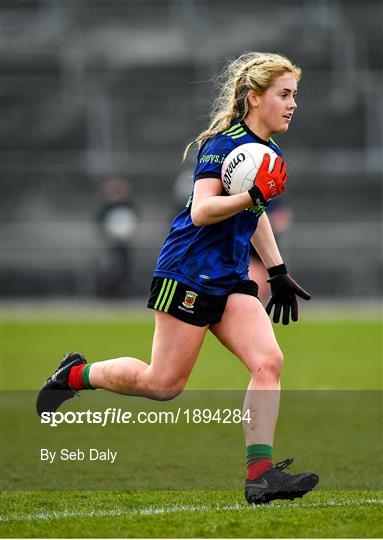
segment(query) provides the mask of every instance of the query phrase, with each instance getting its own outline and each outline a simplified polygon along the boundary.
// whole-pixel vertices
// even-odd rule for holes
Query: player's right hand
[[[258,198],[263,203],[284,192],[286,183],[288,179],[288,175],[286,171],[286,165],[279,156],[276,158],[273,169],[269,173],[270,157],[269,153],[265,153],[260,167],[254,180],[254,186],[248,191],[255,204],[258,202]]]

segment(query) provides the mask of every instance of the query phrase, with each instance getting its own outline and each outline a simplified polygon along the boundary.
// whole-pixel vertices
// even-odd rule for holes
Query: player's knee
[[[180,388],[169,388],[167,389],[157,389],[156,395],[156,399],[160,401],[169,401],[175,398],[182,392],[183,388],[179,389]]]
[[[257,361],[254,376],[259,379],[268,380],[279,380],[281,374],[283,363],[283,355],[279,347],[275,347],[274,349],[270,351]]]
[[[174,386],[176,387],[164,388],[159,388],[153,389],[155,390],[151,392],[154,398],[155,399],[159,401],[169,401],[175,398],[182,392],[184,387],[180,387]]]
[[[149,392],[153,399],[161,401],[169,401],[173,399],[179,395],[183,390],[187,381],[181,380],[176,381],[169,381],[165,384],[157,384],[150,385]]]

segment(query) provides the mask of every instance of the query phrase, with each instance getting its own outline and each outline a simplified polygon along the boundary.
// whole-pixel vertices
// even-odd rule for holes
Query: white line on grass
[[[267,505],[253,506],[242,504],[237,504],[224,506],[204,505],[195,506],[179,505],[168,507],[162,507],[156,508],[152,507],[128,510],[120,509],[100,511],[90,511],[78,512],[64,511],[60,512],[56,511],[31,514],[12,514],[8,516],[0,516],[0,522],[43,520],[58,520],[72,518],[91,518],[148,515],[160,515],[181,512],[202,512],[225,511],[241,510],[254,511],[279,508],[317,508],[336,507],[359,506],[371,504],[383,504],[383,499],[373,499],[363,499],[346,502],[339,502],[332,500],[326,502],[273,504]]]

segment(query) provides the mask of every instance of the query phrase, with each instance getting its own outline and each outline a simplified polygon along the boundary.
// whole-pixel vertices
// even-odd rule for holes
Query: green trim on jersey
[[[230,135],[230,137],[234,140],[242,137],[247,135],[246,131],[242,128],[240,132],[239,132],[234,135]]]
[[[225,135],[237,130],[238,128],[242,128],[242,126],[239,123],[235,124],[228,129],[221,133],[224,135]]]
[[[221,134],[226,135],[233,139],[233,140],[241,137],[246,135],[247,134],[243,127],[239,124],[236,124]]]
[[[247,208],[247,209],[244,210],[247,211],[254,213],[259,217],[263,214],[262,213],[266,211],[267,207],[267,206],[260,204],[259,205]]]
[[[278,144],[276,143],[274,139],[270,137],[269,141],[271,141],[280,151],[280,148]]]
[[[234,128],[236,129],[232,129],[225,132],[223,134],[230,136],[230,137],[238,133],[239,132],[244,131],[242,127],[243,126],[238,125]]]
[[[164,280],[159,294],[153,309],[157,309],[161,311],[167,312],[173,299],[177,285],[178,285],[178,281],[172,279],[164,278]]]

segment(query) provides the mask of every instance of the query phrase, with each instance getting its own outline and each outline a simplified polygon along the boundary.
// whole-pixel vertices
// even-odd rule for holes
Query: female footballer
[[[90,363],[79,353],[66,353],[59,367],[40,390],[36,406],[38,414],[55,411],[64,401],[73,397],[77,391],[90,388],[160,400],[172,399],[182,392],[195,363],[207,331],[211,331],[221,343],[242,361],[249,371],[251,377],[243,408],[250,411],[251,423],[244,422],[247,463],[245,497],[250,504],[266,503],[274,499],[295,499],[312,490],[320,479],[316,473],[289,474],[284,470],[294,460],[288,459],[274,466],[272,462],[272,446],[279,408],[281,371],[283,358],[267,314],[274,308],[273,321],[285,324],[298,319],[297,296],[307,300],[311,297],[288,274],[274,238],[265,209],[269,201],[283,192],[288,178],[279,148],[271,138],[273,134],[286,132],[297,106],[295,100],[301,70],[282,55],[268,53],[246,53],[227,66],[220,79],[220,91],[212,109],[210,126],[192,142],[199,145],[192,192],[185,209],[174,220],[160,253],[154,273],[148,307],[155,310],[155,328],[150,365],[136,358],[126,357]],[[270,158],[266,153],[251,190],[225,197],[221,180],[221,167],[226,156],[237,146],[253,142],[261,143],[278,153],[273,169],[269,171]],[[266,311],[257,296],[259,286],[248,277],[250,240],[268,271],[272,295]]]

